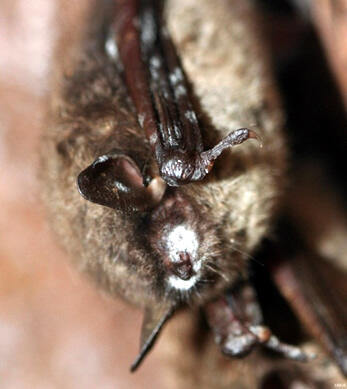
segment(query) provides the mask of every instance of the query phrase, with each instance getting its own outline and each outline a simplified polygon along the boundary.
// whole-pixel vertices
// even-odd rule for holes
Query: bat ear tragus
[[[148,186],[145,186],[143,177],[139,168],[132,158],[124,154],[112,151],[97,158],[93,163],[80,173],[77,179],[77,184],[80,194],[86,199],[92,202],[118,210],[125,212],[145,211],[153,207],[158,204],[165,192],[166,187],[160,178],[153,178],[150,182]]]

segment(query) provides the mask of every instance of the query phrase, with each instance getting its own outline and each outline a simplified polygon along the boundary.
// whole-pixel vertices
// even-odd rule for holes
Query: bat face
[[[233,282],[236,277],[244,274],[246,262],[237,251],[225,243],[227,239],[223,231],[225,224],[212,218],[209,208],[214,206],[211,192],[215,187],[205,188],[168,188],[160,178],[151,180],[148,186],[144,186],[140,170],[131,158],[113,151],[97,158],[93,164],[78,175],[78,187],[82,195],[88,200],[115,209],[114,216],[119,218],[125,224],[121,231],[117,231],[117,240],[127,247],[124,252],[124,256],[119,255],[113,263],[113,273],[115,277],[120,276],[123,283],[123,272],[118,270],[118,266],[122,269],[132,261],[133,277],[146,279],[146,291],[144,295],[152,296],[158,302],[176,305],[182,301],[202,303]],[[201,192],[196,202],[197,189]],[[224,208],[226,218],[229,210]],[[117,197],[113,196],[117,189]],[[135,285],[140,283],[135,279]],[[117,279],[116,286],[120,283]]]
[[[69,44],[63,47],[65,61],[57,65],[58,81],[52,94],[42,152],[44,192],[54,226],[63,244],[80,270],[86,272],[106,290],[150,311],[143,330],[144,348],[150,345],[163,323],[172,314],[172,309],[184,302],[201,305],[215,297],[246,275],[249,255],[267,232],[278,201],[286,158],[281,126],[281,116],[266,68],[266,62],[252,68],[249,63],[258,63],[260,46],[254,33],[249,33],[248,17],[240,23],[240,15],[251,11],[245,2],[225,13],[224,5],[215,7],[205,1],[191,4],[193,11],[187,11],[183,3],[168,2],[168,23],[179,48],[185,71],[198,101],[195,116],[202,125],[201,133],[184,131],[176,138],[184,140],[176,150],[171,132],[176,127],[167,125],[166,132],[154,133],[149,126],[151,109],[156,113],[157,121],[175,120],[171,113],[183,107],[181,115],[191,122],[192,115],[185,115],[188,103],[181,100],[182,94],[178,93],[166,112],[153,80],[149,84],[150,98],[141,90],[134,99],[132,89],[141,84],[141,77],[136,80],[136,72],[126,75],[119,58],[109,49],[118,45],[109,37],[111,23],[106,15],[111,14],[101,7],[93,16],[84,36],[69,39]],[[195,173],[164,175],[169,162],[174,165],[183,149],[188,161],[209,174],[202,182],[192,179]],[[255,142],[248,142],[232,151],[227,150],[216,160],[224,148],[248,139],[250,132],[236,133],[235,128],[257,124],[265,147],[261,150]],[[207,44],[188,29],[206,23],[212,23],[211,35],[206,37],[207,41],[215,40],[219,45]],[[232,42],[238,47],[237,61],[227,48]],[[243,45],[239,41],[237,32],[244,31]],[[136,82],[131,86],[127,80],[132,74]],[[143,103],[152,104],[150,108],[141,108]],[[244,71],[240,73],[240,60]],[[202,61],[190,61],[198,57]],[[171,76],[172,83],[178,79]]]
[[[162,264],[167,284],[167,288],[175,289],[182,292],[186,291],[189,292],[192,288],[196,287],[201,276],[200,272],[204,261],[204,243],[207,237],[200,226],[208,224],[206,219],[194,209],[194,204],[192,200],[174,194],[164,200],[162,204],[148,217],[148,240],[154,254]],[[207,248],[211,251],[211,245]]]

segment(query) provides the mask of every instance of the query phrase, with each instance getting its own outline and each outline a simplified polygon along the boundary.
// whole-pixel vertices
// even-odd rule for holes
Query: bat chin
[[[187,291],[194,287],[198,281],[198,279],[199,279],[197,275],[195,275],[187,280],[184,280],[174,275],[170,275],[168,279],[168,286],[176,290],[183,291]]]

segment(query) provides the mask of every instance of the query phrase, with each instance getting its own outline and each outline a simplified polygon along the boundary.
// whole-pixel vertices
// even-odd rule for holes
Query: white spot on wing
[[[155,56],[154,56],[150,58],[150,66],[151,66],[156,69],[159,69],[161,64],[161,61],[159,57]]]
[[[197,123],[197,118],[195,112],[191,110],[189,110],[185,112],[185,117],[192,123]]]
[[[138,116],[138,120],[141,127],[143,127],[144,121],[145,118],[143,114],[139,114]]]
[[[156,133],[152,133],[154,134],[151,134],[149,141],[150,139],[150,144],[153,145],[156,141],[157,143],[157,140],[158,138]]]
[[[187,94],[187,91],[185,87],[181,85],[178,85],[175,89],[175,96],[178,98]]]
[[[178,67],[176,67],[173,72],[169,75],[170,80],[173,85],[175,85],[182,81],[183,79],[183,75],[182,70]]]
[[[175,123],[173,128],[175,133],[175,136],[180,139],[182,136],[180,129]]]
[[[118,181],[115,181],[114,184],[118,190],[122,191],[123,192],[128,193],[130,192],[130,188],[129,188],[122,183]]]
[[[160,58],[159,58],[155,56],[153,57],[151,57],[149,61],[149,66],[151,73],[152,76],[154,80],[159,80],[160,76],[159,72],[158,71],[160,68],[161,63]]]
[[[142,34],[142,39],[145,44],[149,45],[153,44],[154,41],[156,37],[156,31],[155,22],[151,13],[146,11],[143,15]]]

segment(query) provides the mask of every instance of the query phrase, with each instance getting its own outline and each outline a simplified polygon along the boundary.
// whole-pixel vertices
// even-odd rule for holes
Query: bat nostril
[[[184,252],[180,253],[179,254],[179,261],[171,263],[170,269],[172,273],[183,280],[188,280],[193,276],[195,272],[194,272],[190,256],[188,253]]]
[[[178,253],[179,261],[181,263],[186,263],[191,262],[190,255],[185,251],[183,252]]]

